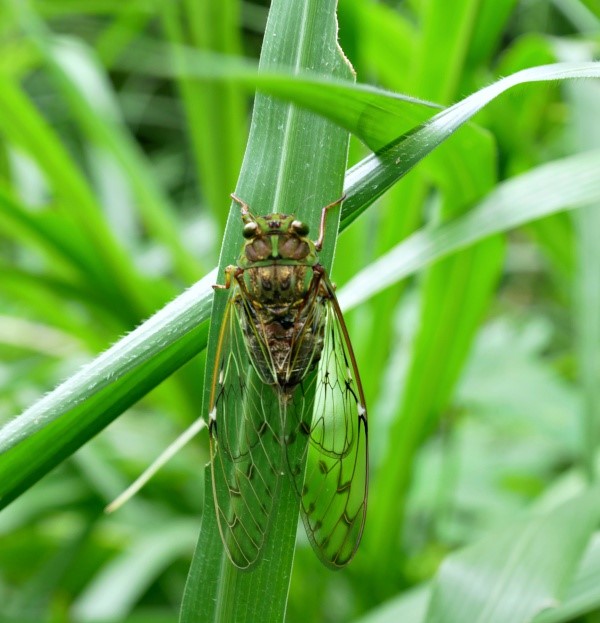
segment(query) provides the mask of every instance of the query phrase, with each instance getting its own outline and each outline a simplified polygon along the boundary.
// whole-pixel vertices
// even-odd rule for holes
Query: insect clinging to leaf
[[[226,267],[224,284],[213,286],[229,295],[218,340],[209,407],[212,484],[218,527],[229,559],[239,568],[249,568],[258,561],[264,550],[282,478],[290,478],[299,497],[302,518],[312,546],[323,563],[333,569],[344,567],[356,553],[363,531],[366,513],[368,466],[366,406],[357,366],[334,288],[318,257],[323,245],[328,211],[343,202],[343,197],[323,208],[317,241],[309,239],[309,226],[292,215],[276,213],[254,217],[247,203],[232,195],[241,208],[244,242],[237,264]]]

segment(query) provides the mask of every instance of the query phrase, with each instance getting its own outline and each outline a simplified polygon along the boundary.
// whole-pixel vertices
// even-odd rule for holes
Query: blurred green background
[[[235,82],[192,80],[184,72],[171,79],[136,70],[131,54],[143,45],[162,45],[177,63],[177,45],[258,59],[269,3],[232,0],[39,0],[28,2],[0,0],[0,425],[11,419],[217,265],[221,238],[248,135],[251,101]],[[575,491],[582,472],[593,480],[597,437],[600,324],[600,218],[591,207],[538,220],[504,236],[491,238],[373,297],[346,315],[370,411],[371,497],[364,542],[350,568],[336,575],[321,566],[300,530],[286,621],[394,621],[398,615],[377,609],[390,598],[409,605],[448,554],[505,525],[527,509]],[[203,468],[209,457],[205,432],[176,456],[135,499],[113,516],[104,516],[103,509],[201,412],[203,355],[198,356],[0,514],[0,621],[175,621],[202,514]],[[339,41],[361,81],[447,106],[505,75],[527,67],[565,60],[594,60],[600,43],[600,2],[596,0],[395,1],[339,0]],[[492,103],[476,120],[480,129],[470,157],[477,163],[443,179],[419,166],[358,219],[338,240],[333,276],[341,292],[350,278],[419,227],[443,221],[468,209],[501,182],[553,159],[600,146],[600,85],[592,81],[558,87],[541,84],[518,89]],[[597,621],[598,600],[565,620]],[[351,139],[349,166],[369,153],[357,140]]]

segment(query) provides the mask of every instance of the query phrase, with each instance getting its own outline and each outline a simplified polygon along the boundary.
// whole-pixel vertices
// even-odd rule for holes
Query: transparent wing
[[[215,369],[212,385],[209,415],[212,483],[218,525],[225,548],[230,559],[238,568],[248,568],[258,560],[267,535],[278,488],[282,465],[281,417],[277,395],[273,388],[261,382],[250,363],[243,332],[244,325],[243,296],[237,286],[232,286],[232,293],[228,303],[218,344]]]
[[[368,472],[367,417],[364,397],[354,356],[344,321],[332,285],[324,274],[321,281],[326,292],[316,303],[325,315],[322,355],[316,372],[306,379],[302,394],[296,393],[285,411],[286,429],[292,429],[292,433],[286,434],[289,469],[301,498],[301,512],[308,537],[316,553],[326,566],[335,569],[345,566],[355,554],[362,535],[366,513]],[[310,437],[306,447],[306,471],[303,483],[299,461],[290,462],[289,442],[296,440],[297,436]],[[312,391],[314,383],[314,409],[307,409],[303,402]]]

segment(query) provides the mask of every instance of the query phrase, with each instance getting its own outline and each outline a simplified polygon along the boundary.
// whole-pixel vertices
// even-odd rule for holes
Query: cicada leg
[[[215,290],[230,290],[232,282],[232,278],[236,279],[243,273],[243,269],[242,269],[234,265],[230,265],[225,268],[225,284],[213,284],[212,287]]]
[[[241,199],[237,197],[234,193],[231,193],[230,196],[241,208],[241,211],[242,217],[250,213],[249,205]]]
[[[322,209],[320,222],[319,237],[315,243],[315,247],[317,251],[321,251],[324,241],[326,220],[327,212],[331,209],[341,204],[345,200],[346,196],[344,193],[340,198],[333,202],[327,205]]]

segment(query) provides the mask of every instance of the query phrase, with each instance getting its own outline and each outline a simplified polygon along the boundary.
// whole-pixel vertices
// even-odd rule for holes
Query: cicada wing
[[[212,483],[217,520],[223,543],[230,559],[239,568],[250,568],[259,558],[268,533],[274,504],[278,490],[283,458],[281,440],[281,417],[277,395],[273,388],[262,382],[251,365],[244,336],[243,295],[235,285],[225,313],[218,344],[210,403],[209,419]]]
[[[306,448],[306,469],[304,481],[298,481],[301,498],[301,512],[308,537],[316,553],[325,565],[334,569],[344,567],[353,557],[361,540],[366,514],[368,473],[367,416],[364,397],[357,367],[345,324],[332,285],[324,274],[322,278],[327,294],[316,303],[323,306],[325,317],[322,355],[316,371],[307,381],[315,384],[314,409],[296,418],[299,431],[309,438]]]

